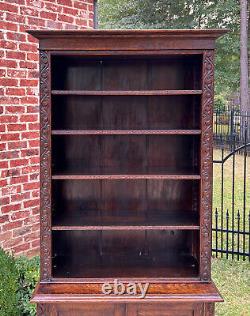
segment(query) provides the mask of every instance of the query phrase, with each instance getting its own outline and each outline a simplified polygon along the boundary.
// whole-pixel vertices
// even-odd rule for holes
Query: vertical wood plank
[[[203,56],[203,71],[202,88],[203,92],[202,99],[202,113],[201,118],[202,122],[201,149],[201,187],[200,225],[200,276],[202,280],[207,281],[211,280],[211,232],[212,200],[212,140],[213,136],[212,132],[213,106],[214,84],[214,52],[210,50],[205,50]]]
[[[50,110],[51,106],[50,85],[50,53],[46,51],[40,51],[40,125],[40,196],[41,199],[40,204],[40,229],[41,239],[40,244],[41,264],[40,273],[42,282],[51,278],[51,117]]]

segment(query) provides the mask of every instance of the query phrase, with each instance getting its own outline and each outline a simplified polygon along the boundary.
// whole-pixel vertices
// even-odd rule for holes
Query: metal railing
[[[214,148],[217,149],[216,157],[213,161],[214,169],[216,168],[216,182],[214,193],[214,204],[212,234],[213,242],[212,250],[216,257],[223,257],[237,259],[250,260],[250,220],[249,216],[250,206],[250,126],[250,115],[245,114],[235,111],[228,111],[221,114],[214,112]],[[215,200],[215,194],[217,195]]]

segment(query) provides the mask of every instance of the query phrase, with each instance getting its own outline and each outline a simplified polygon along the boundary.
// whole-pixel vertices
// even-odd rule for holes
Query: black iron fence
[[[236,111],[214,112],[214,168],[213,219],[212,236],[213,240],[212,247],[213,254],[217,257],[231,258],[238,260],[242,259],[250,261],[250,115]]]
[[[244,112],[237,110],[226,110],[224,111],[215,111],[213,115],[213,132],[214,146],[217,148],[222,148],[230,150],[233,150],[233,146],[238,147],[244,145],[246,137],[250,140],[250,112]],[[247,152],[250,152],[250,149],[247,149]]]

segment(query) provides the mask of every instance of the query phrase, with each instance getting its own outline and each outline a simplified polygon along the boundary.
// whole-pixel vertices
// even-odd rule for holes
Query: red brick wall
[[[26,29],[77,29],[93,27],[93,0],[0,0],[0,177],[0,246],[7,250],[11,250],[16,255],[21,254],[32,255],[38,252],[39,248],[39,114],[38,91],[38,57],[36,40],[26,33]]]

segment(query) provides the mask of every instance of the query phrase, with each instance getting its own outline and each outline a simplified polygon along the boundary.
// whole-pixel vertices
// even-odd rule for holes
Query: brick
[[[13,236],[14,238],[17,237],[22,236],[31,232],[31,227],[27,226],[25,226],[14,230],[13,232]],[[19,214],[26,213],[30,213],[28,212],[19,212]],[[12,215],[11,218],[16,216],[14,215]],[[24,216],[26,217],[29,215]]]
[[[29,177],[30,181],[34,181],[39,179],[39,173],[33,173],[35,174],[30,174]]]
[[[20,61],[20,68],[29,69],[36,69],[38,66],[36,62],[24,61]]]
[[[74,19],[73,17],[64,15],[59,15],[58,20],[64,22],[69,23],[73,23]]]
[[[11,212],[18,211],[21,209],[21,203],[17,204],[7,205],[3,207],[2,206],[1,212],[4,214]]]
[[[77,16],[79,11],[77,10],[79,9],[67,7],[63,7],[63,13],[66,14],[74,16]]]
[[[29,215],[30,217],[30,211],[16,211],[18,212],[14,212],[11,216],[11,219],[14,221],[18,219],[23,219],[28,217]]]
[[[19,42],[26,42],[26,38],[27,38],[26,34],[17,33],[7,32],[6,35],[8,40],[11,40]]]
[[[15,142],[8,142],[8,149],[11,150],[16,149],[27,148],[27,142],[25,141],[19,141]]]
[[[17,122],[18,119],[17,116],[13,115],[2,115],[0,118],[0,123],[13,123]]]
[[[0,11],[5,11],[13,13],[18,13],[18,6],[13,4],[11,4],[4,2],[0,2]]]
[[[11,22],[0,21],[0,29],[2,30],[6,30],[16,32],[18,31],[18,25]]]
[[[12,231],[8,231],[6,232],[1,232],[0,237],[0,242],[7,241],[5,240],[10,240],[12,237]]]
[[[14,79],[4,78],[0,78],[0,85],[5,86],[17,86],[18,84],[18,80]]]
[[[39,231],[35,231],[37,232],[33,232],[29,234],[24,237],[24,241],[27,242],[34,241],[39,239]]]
[[[33,199],[35,200],[25,201],[24,204],[25,209],[26,208],[33,207],[39,205],[39,199]]]
[[[36,97],[27,96],[23,98],[21,98],[21,103],[24,104],[34,104],[36,105],[38,102],[38,98]],[[38,112],[39,108],[38,106],[29,106],[27,108],[27,112],[31,113],[36,112]]]
[[[0,47],[5,49],[16,50],[17,48],[17,44],[13,42],[4,40],[0,40]],[[6,52],[7,59],[8,58],[9,58],[7,54]]]
[[[29,143],[29,145],[31,148],[38,147],[40,144],[39,140],[31,140],[27,143]]]
[[[7,222],[9,220],[9,216],[7,215],[0,215],[0,224]]]
[[[6,74],[7,70],[5,69],[0,69],[0,77],[4,77]]]
[[[0,140],[3,141],[19,140],[20,139],[20,135],[17,133],[8,133],[6,134],[1,134],[0,136]]]
[[[28,182],[28,176],[26,175],[22,175],[24,176],[17,176],[13,177],[10,179],[10,183],[11,185],[13,184],[17,184],[17,183],[21,184],[27,182]]]
[[[21,6],[20,9],[20,13],[23,15],[35,17],[38,16],[39,12],[40,11],[36,8],[28,6]]]
[[[25,89],[23,88],[6,88],[6,94],[9,95],[16,95],[21,96],[25,95]]]
[[[74,7],[82,10],[87,10],[87,4],[82,1],[74,1]]]
[[[21,79],[20,81],[20,85],[23,87],[33,87],[38,86],[38,82],[37,80],[25,79]]]
[[[72,7],[72,3],[73,5],[72,0],[57,0],[57,1],[59,5],[63,5]]]
[[[37,52],[37,46],[34,44],[25,43],[21,43],[20,45],[19,43],[19,49],[24,51],[28,51]]]
[[[7,96],[0,98],[0,104],[13,104],[11,105],[15,104],[18,104],[19,102],[19,98],[11,96]]]
[[[39,182],[33,182],[29,183],[25,183],[23,186],[23,190],[26,191],[32,190],[34,189],[38,189],[39,187]]]
[[[33,17],[28,17],[28,25],[33,26],[44,27],[45,25],[45,20],[43,19],[41,19]]]
[[[8,205],[10,202],[10,198],[8,197],[1,197],[0,200],[0,205]]]
[[[36,155],[40,154],[39,153],[39,150],[37,149],[25,149],[27,150],[22,150],[21,153],[21,157],[30,157]]]
[[[12,186],[9,186],[2,188],[2,193],[3,197],[5,195],[9,195],[21,193],[21,186],[19,185],[20,186],[16,185],[18,186],[10,185]]]
[[[16,169],[12,168],[13,169],[7,170],[6,175],[6,177],[18,177],[20,174],[20,169]]]
[[[39,170],[39,165],[38,167],[36,166],[27,166],[23,168],[22,169],[22,174],[27,174],[35,172],[38,172]]]
[[[44,4],[44,8],[48,11],[60,13],[62,12],[63,8],[62,6],[59,6],[52,2],[53,3],[45,2]]]
[[[25,18],[24,16],[19,14],[7,13],[6,16],[6,20],[9,21],[13,22],[18,23],[24,24],[25,22]]]
[[[40,13],[40,17],[44,19],[47,19],[56,20],[57,16],[57,14],[55,13],[45,11],[41,11]]]
[[[21,227],[23,222],[22,220],[18,221],[12,222],[7,223],[4,225],[2,227],[3,232],[11,230],[15,228]]]
[[[23,140],[24,139],[30,139],[37,138],[39,137],[39,133],[37,132],[23,132],[21,136]]]
[[[26,129],[26,124],[8,124],[7,128],[9,132],[10,131],[21,131]]]
[[[40,244],[40,240],[38,239],[36,240],[31,243],[32,247],[38,247]]]
[[[21,59],[19,60],[25,59],[25,53],[23,52],[11,51],[7,51],[6,53],[6,57],[12,59]],[[9,42],[7,43],[11,43],[13,42]],[[18,48],[13,48],[16,49]]]
[[[25,107],[23,106],[7,106],[5,107],[6,113],[6,114],[13,113],[13,114],[16,113],[24,113],[25,111]],[[17,117],[16,120],[17,122]]]
[[[3,244],[4,247],[7,248],[13,248],[11,247],[16,246],[22,243],[23,243],[23,238],[22,236],[15,238],[13,238],[13,234],[12,233],[12,238],[8,240],[6,240]]]
[[[4,59],[0,59],[0,67],[15,68],[17,67],[17,62],[13,60]]]
[[[6,161],[0,161],[0,169],[3,169],[8,168],[8,162]]]
[[[10,162],[10,167],[24,166],[25,165],[29,162],[28,161],[27,159],[17,159],[15,160]]]
[[[39,164],[40,160],[39,157],[31,157],[30,159],[30,163],[33,164]]]
[[[31,71],[29,71],[28,74],[28,78],[32,79],[36,78],[37,80],[39,77],[39,71],[33,70]],[[37,59],[39,59],[39,57],[37,54]]]
[[[29,124],[28,125],[28,129],[32,131],[33,130],[39,130],[40,126],[40,124],[38,123],[31,123]]]
[[[15,202],[22,201],[26,199],[29,199],[30,197],[30,192],[26,192],[22,194],[19,194],[11,196],[11,202]]]
[[[16,255],[23,252],[24,251],[30,249],[30,245],[31,247],[30,243],[25,243],[25,244],[18,246],[12,248],[13,251],[15,255]]]
[[[21,115],[20,118],[20,122],[37,122],[38,120],[38,115],[32,114],[29,114],[25,115]]]
[[[36,53],[27,53],[27,59],[33,61],[38,61],[39,59],[39,55]]]
[[[7,76],[9,77],[24,78],[26,77],[27,73],[27,71],[26,70],[12,69],[7,69]],[[21,54],[23,54],[22,52]]]
[[[0,152],[0,159],[9,159],[18,158],[19,156],[19,152],[17,151],[5,151]]]

